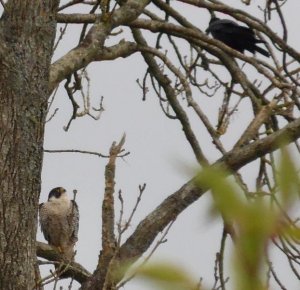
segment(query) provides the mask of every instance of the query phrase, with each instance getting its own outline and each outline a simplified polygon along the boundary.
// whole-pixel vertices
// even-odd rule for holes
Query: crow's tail
[[[259,39],[255,38],[255,43],[266,43],[266,41]]]
[[[255,51],[256,51],[267,57],[271,57],[270,56],[269,52],[264,49],[260,47],[255,45]]]

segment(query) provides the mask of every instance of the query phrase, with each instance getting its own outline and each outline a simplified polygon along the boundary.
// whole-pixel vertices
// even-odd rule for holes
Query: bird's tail
[[[255,38],[255,43],[266,43],[266,41],[259,39]]]
[[[260,47],[255,45],[255,51],[256,51],[267,57],[271,57],[270,56],[269,52],[264,49]]]

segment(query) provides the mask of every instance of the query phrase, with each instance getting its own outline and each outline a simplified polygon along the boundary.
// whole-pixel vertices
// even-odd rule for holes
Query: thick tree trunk
[[[0,289],[31,289],[35,288],[36,236],[38,200],[40,189],[40,179],[43,151],[42,151],[44,127],[49,91],[48,87],[49,71],[56,25],[54,16],[59,0],[9,0],[6,4],[5,10],[0,22]]]

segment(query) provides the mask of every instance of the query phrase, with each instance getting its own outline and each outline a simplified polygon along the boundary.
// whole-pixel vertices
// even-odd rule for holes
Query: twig
[[[125,224],[126,225],[122,226],[122,221],[124,205],[124,201],[121,195],[121,193],[119,190],[119,199],[121,204],[120,215],[119,221],[117,225],[118,227],[118,246],[120,246],[123,233],[127,230],[130,225],[136,211],[141,200],[142,195],[146,187],[146,186],[145,182],[142,186],[140,184],[139,187],[139,194],[137,198],[136,202],[132,210],[128,220]]]
[[[54,117],[58,111],[60,109],[56,108],[52,114],[49,118],[49,119],[44,122],[47,123],[51,121]]]
[[[138,268],[139,269],[135,269],[135,270],[129,277],[122,281],[117,285],[117,289],[119,289],[124,286],[124,285],[135,277],[138,273],[141,268],[146,265],[146,264],[153,255],[157,249],[160,245],[167,242],[167,239],[165,239],[170,229],[175,221],[175,219],[170,222],[170,223],[166,228],[163,233],[160,239],[158,240],[153,248]]]
[[[52,95],[49,102],[48,101],[47,114],[48,114],[53,103],[58,90],[59,86],[57,86],[52,94]],[[49,119],[45,121],[46,123],[50,121],[52,121],[50,120],[54,117],[58,110],[58,108],[56,108],[54,112],[50,117]]]
[[[109,158],[109,155],[105,155],[100,153],[89,151],[82,150],[70,149],[54,150],[44,149],[44,152],[49,153],[79,153],[93,155],[104,158]],[[119,155],[116,157],[122,158],[127,156],[131,153],[130,152],[126,152],[124,153]]]
[[[225,255],[224,255],[226,239],[227,237],[227,231],[225,225],[224,225],[221,242],[220,253],[219,251],[218,261],[219,275],[221,287],[222,290],[225,290],[225,285],[226,281],[224,278],[224,270],[223,265],[224,267],[224,261]]]
[[[58,38],[56,43],[55,44],[53,48],[53,52],[56,50],[66,31],[68,24],[67,22],[63,28],[60,28],[60,33],[59,38]]]
[[[121,243],[122,227],[122,223],[124,212],[124,200],[122,196],[122,192],[120,189],[118,193],[118,198],[120,202],[120,206],[121,204],[119,219],[117,224],[118,234],[118,238],[117,247],[119,248]]]
[[[0,0],[0,2],[3,8],[6,13],[8,12],[6,5],[3,0]]]
[[[72,90],[70,86],[69,88],[69,85],[71,81],[71,77],[70,75],[67,79],[67,80],[64,87],[65,87],[66,90],[69,98],[72,104],[73,110],[73,112],[71,117],[68,123],[64,128],[65,131],[68,131],[72,121],[76,119],[77,115],[77,112],[79,108],[79,106],[76,102],[73,95],[73,91]]]

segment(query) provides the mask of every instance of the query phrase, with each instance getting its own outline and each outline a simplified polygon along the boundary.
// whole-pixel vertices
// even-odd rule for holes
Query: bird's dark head
[[[207,29],[206,30],[206,34],[209,34],[211,31],[211,27],[213,23],[219,20],[220,20],[220,19],[214,16],[212,16],[209,22],[209,25]]]
[[[211,24],[221,19],[214,16],[212,17],[211,18],[209,24]]]
[[[57,187],[53,189],[52,189],[49,194],[48,196],[48,200],[49,200],[53,197],[57,199],[61,197],[61,195],[65,193],[67,191],[62,187]]]

